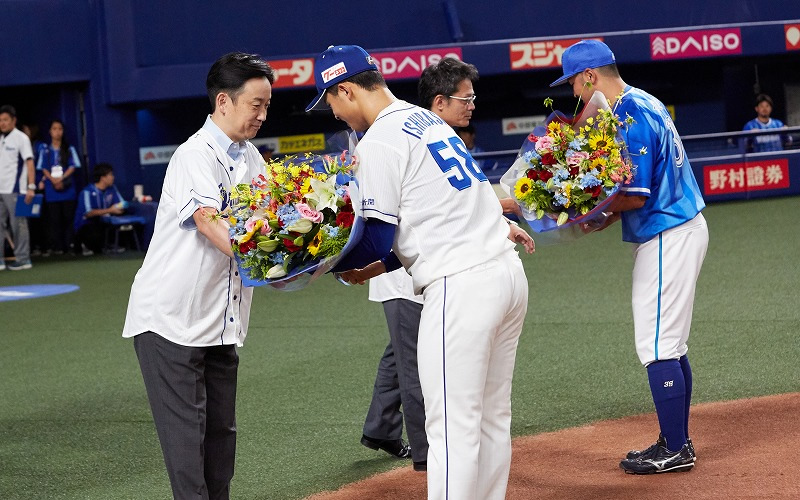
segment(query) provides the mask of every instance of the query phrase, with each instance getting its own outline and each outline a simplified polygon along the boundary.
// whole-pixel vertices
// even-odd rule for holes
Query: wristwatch
[[[36,190],[36,184],[32,183],[31,183],[27,185],[27,189],[30,190]]]

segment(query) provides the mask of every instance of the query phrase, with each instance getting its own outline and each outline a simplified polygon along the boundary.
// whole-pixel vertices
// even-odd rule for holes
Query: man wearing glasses
[[[427,67],[422,73],[418,86],[419,106],[428,109],[440,116],[449,125],[454,128],[467,126],[471,120],[475,105],[476,96],[472,85],[478,78],[478,72],[474,65],[468,64],[453,58],[444,58],[438,63]]]

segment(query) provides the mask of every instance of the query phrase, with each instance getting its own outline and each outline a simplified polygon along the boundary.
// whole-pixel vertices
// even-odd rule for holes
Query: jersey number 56
[[[463,190],[469,188],[472,184],[472,178],[480,182],[487,181],[487,178],[464,145],[460,138],[454,136],[449,138],[447,144],[443,141],[428,144],[427,146],[438,166],[446,174],[452,172],[453,175],[448,176],[448,180],[451,185],[458,190]]]

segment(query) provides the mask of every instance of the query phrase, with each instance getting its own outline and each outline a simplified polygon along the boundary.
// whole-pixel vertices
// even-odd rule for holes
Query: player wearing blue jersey
[[[708,245],[708,229],[701,211],[705,205],[682,143],[668,112],[659,100],[643,91],[625,84],[618,72],[613,52],[604,43],[594,40],[583,40],[568,48],[562,55],[563,76],[554,82],[551,87],[569,81],[575,96],[587,102],[594,91],[601,91],[611,102],[611,106],[622,119],[631,116],[635,121],[623,134],[636,167],[632,183],[624,186],[609,208],[608,225],[622,218],[622,239],[634,244],[634,263],[632,289],[632,304],[637,355],[647,371],[661,432],[657,442],[643,451],[631,451],[619,465],[626,473],[641,474],[691,470],[696,457],[688,432],[689,411],[692,388],[692,375],[687,354],[687,341],[689,336],[696,283]]]
[[[786,128],[783,122],[770,116],[773,109],[773,102],[769,95],[763,94],[759,94],[756,98],[756,104],[755,109],[757,117],[747,122],[743,129],[744,131],[757,130],[768,130]],[[754,152],[770,152],[783,150],[783,140],[780,134],[771,135],[760,135],[746,139],[746,150]],[[791,144],[791,136],[786,135],[786,141]]]
[[[424,399],[428,442],[427,473],[428,499],[499,500],[505,498],[511,455],[511,383],[518,341],[527,307],[528,285],[494,190],[451,127],[439,115],[395,98],[389,91],[372,58],[359,46],[338,46],[327,49],[315,59],[315,76],[318,95],[306,110],[331,108],[335,116],[357,131],[366,131],[354,152],[360,163],[356,172],[366,223],[362,240],[337,268],[343,270],[361,268],[377,261],[388,271],[403,266],[412,277],[414,292],[424,297],[418,337],[418,368]]]

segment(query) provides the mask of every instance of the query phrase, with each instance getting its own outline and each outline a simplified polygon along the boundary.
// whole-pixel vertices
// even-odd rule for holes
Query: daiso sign
[[[449,57],[462,60],[462,51],[460,47],[447,48],[375,53],[370,54],[376,61],[385,80],[409,78],[419,78],[423,70],[431,64],[435,64],[445,57]]]
[[[658,33],[650,35],[651,57],[654,60],[704,57],[742,53],[742,40],[740,28],[731,28],[729,29],[704,30]]]

